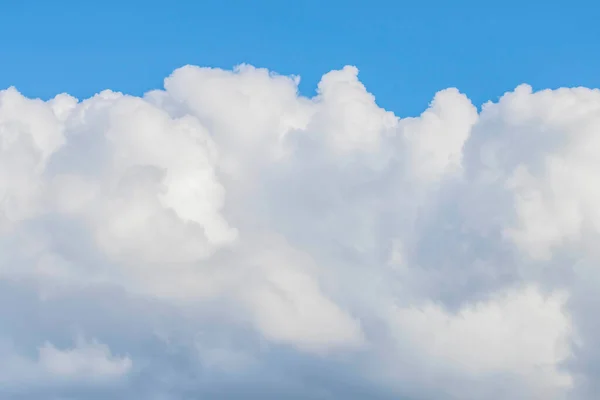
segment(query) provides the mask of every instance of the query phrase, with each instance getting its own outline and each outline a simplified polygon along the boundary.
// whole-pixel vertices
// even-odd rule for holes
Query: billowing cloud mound
[[[164,88],[137,98],[107,90],[82,102],[64,93],[49,101],[25,98],[14,87],[0,92],[0,360],[0,396],[21,399],[105,398],[128,399],[246,398],[351,399],[593,399],[599,388],[600,326],[596,323],[600,227],[600,91],[583,88],[536,91],[525,85],[478,109],[456,89],[442,90],[419,117],[400,118],[378,106],[352,66],[324,74],[314,98],[298,96],[298,79],[243,65],[232,71],[185,66],[166,78]]]

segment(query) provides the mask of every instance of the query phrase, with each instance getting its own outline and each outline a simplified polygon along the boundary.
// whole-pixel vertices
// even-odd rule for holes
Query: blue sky
[[[354,64],[360,68],[362,82],[376,95],[378,103],[400,115],[411,115],[421,112],[436,91],[454,85],[479,105],[524,82],[532,84],[534,88],[553,88],[561,86],[600,86],[600,56],[597,50],[600,27],[594,19],[599,7],[590,1],[569,2],[568,10],[560,2],[476,1],[382,1],[330,0],[326,1],[224,0],[183,1],[179,0],[79,1],[5,0],[0,2],[0,87],[15,86],[26,95],[46,98],[65,91],[83,99],[107,87],[135,95],[162,86],[162,80],[174,69],[185,64],[230,68],[236,64],[246,62],[285,74],[302,75],[301,91],[311,95],[322,74],[346,64]]]

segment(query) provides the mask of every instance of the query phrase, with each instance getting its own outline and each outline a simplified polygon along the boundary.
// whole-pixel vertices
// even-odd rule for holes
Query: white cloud
[[[0,92],[0,200],[0,229],[7,229],[11,224],[32,216],[41,210],[40,199],[43,183],[41,175],[51,155],[64,144],[65,140],[63,132],[64,128],[55,114],[51,105],[38,100],[32,100],[25,98],[13,88]]]
[[[406,308],[393,307],[389,317],[392,328],[402,348],[408,344],[424,355],[426,362],[435,365],[434,374],[464,374],[475,380],[482,379],[494,373],[511,374],[524,379],[530,398],[549,398],[572,387],[572,379],[568,373],[561,370],[560,365],[567,360],[572,332],[571,322],[563,310],[566,298],[558,292],[546,297],[533,287],[499,293],[488,301],[467,305],[456,313],[450,313],[435,304]],[[494,396],[493,388],[485,396]],[[460,392],[462,398],[468,394]]]
[[[408,145],[407,156],[410,160],[409,171],[414,175],[417,182],[435,180],[447,173],[460,173],[462,169],[462,151],[464,144],[469,137],[472,126],[477,122],[477,110],[466,97],[455,89],[447,89],[437,93],[429,109],[424,112],[420,117],[403,119],[401,125],[402,133]]]
[[[106,384],[127,375],[132,368],[132,360],[128,357],[114,356],[106,345],[93,341],[88,343],[80,337],[73,348],[60,349],[51,343],[46,342],[37,349],[37,358],[31,359],[17,353],[9,345],[4,345],[2,349],[3,356],[3,366],[0,370],[0,383],[7,388],[11,387],[36,386],[50,386],[87,383],[98,384]]]
[[[595,244],[600,223],[596,205],[600,195],[594,183],[600,169],[596,155],[600,108],[600,91],[581,88],[534,92],[525,84],[479,111],[458,89],[443,89],[419,117],[401,118],[378,106],[352,66],[324,74],[314,99],[298,95],[298,80],[243,64],[232,71],[185,66],[165,80],[165,88],[137,97],[106,91],[82,102],[63,94],[47,102],[25,98],[13,88],[0,92],[0,282],[7,287],[3,300],[23,309],[23,325],[5,326],[0,333],[30,353],[42,341],[36,363],[21,355],[22,365],[42,373],[81,382],[127,374],[139,358],[142,383],[132,381],[119,396],[143,397],[149,389],[157,396],[186,397],[186,391],[211,394],[215,387],[262,387],[261,396],[288,391],[308,379],[303,397],[319,396],[319,389],[342,397],[342,389],[333,383],[342,376],[370,389],[367,397],[400,396],[447,398],[588,398],[600,360],[595,354],[594,293],[588,286],[600,276],[593,267],[600,259]],[[82,342],[70,351],[51,345],[80,325],[108,346]],[[216,370],[213,381],[196,380],[198,366]],[[327,369],[328,388],[320,388],[314,368]],[[116,304],[110,295],[91,295],[103,287],[123,293]],[[108,348],[131,349],[132,358],[115,356]],[[66,319],[64,325],[46,323],[45,313]],[[25,281],[40,298],[20,294]],[[99,311],[97,320],[79,311],[88,306]],[[170,337],[168,343],[155,344],[157,331]],[[220,340],[195,337],[205,329]],[[13,318],[9,308],[0,309],[0,316]],[[18,376],[4,374],[4,383]]]
[[[89,343],[79,340],[76,347],[72,349],[62,350],[47,342],[39,350],[39,357],[38,364],[41,369],[53,376],[64,379],[85,379],[98,380],[109,379],[121,376],[127,374],[130,370],[132,366],[132,361],[127,357],[122,358],[113,356],[107,346],[94,341]]]

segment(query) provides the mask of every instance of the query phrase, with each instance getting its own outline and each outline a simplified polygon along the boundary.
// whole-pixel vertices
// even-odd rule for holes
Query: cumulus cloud
[[[600,328],[595,321],[598,252],[595,243],[600,229],[597,149],[600,118],[600,91],[583,88],[534,91],[526,84],[479,109],[454,88],[439,91],[421,116],[401,118],[379,106],[352,66],[324,74],[312,99],[298,95],[299,79],[242,64],[231,71],[187,66],[172,72],[162,88],[137,97],[107,90],[82,101],[63,93],[48,101],[26,98],[13,87],[0,92],[0,315],[3,360],[0,381],[21,398],[122,398],[181,399],[196,396],[232,398],[591,399],[597,390],[600,351],[594,343]]]

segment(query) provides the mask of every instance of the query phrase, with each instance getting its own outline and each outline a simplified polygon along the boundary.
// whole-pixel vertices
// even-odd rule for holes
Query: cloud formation
[[[48,102],[24,97],[14,87],[0,92],[0,312],[1,386],[15,398],[135,398],[180,400],[193,395],[214,398],[567,399],[588,400],[597,392],[600,349],[595,343],[600,327],[595,322],[600,255],[595,245],[600,229],[597,146],[600,142],[600,91],[582,88],[537,91],[525,84],[478,109],[456,89],[441,90],[420,117],[401,118],[378,106],[351,66],[324,74],[313,99],[298,95],[299,80],[242,64],[231,71],[185,65],[165,80],[164,88],[136,97],[107,90],[82,101],[63,93]]]

